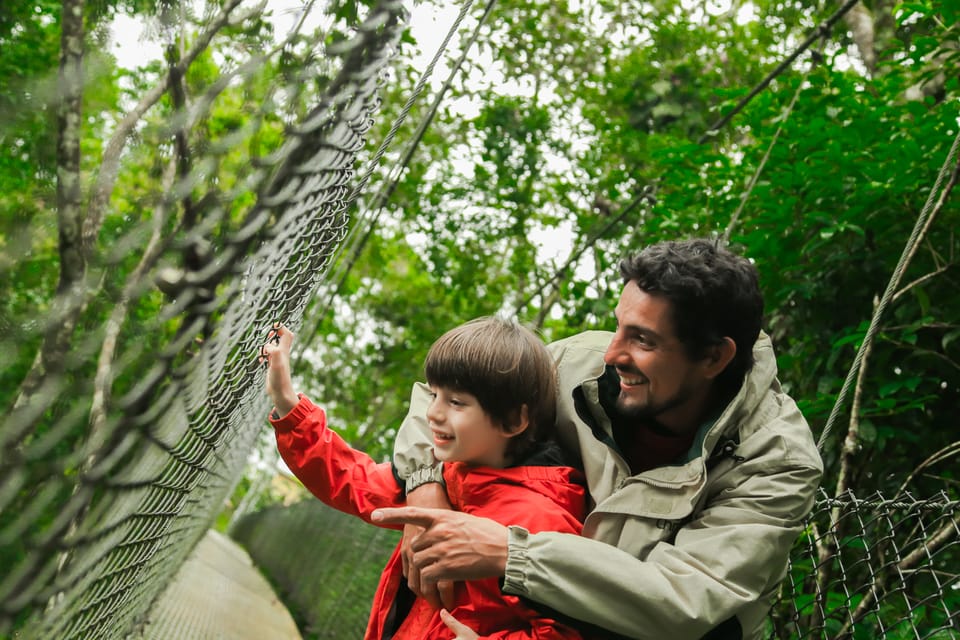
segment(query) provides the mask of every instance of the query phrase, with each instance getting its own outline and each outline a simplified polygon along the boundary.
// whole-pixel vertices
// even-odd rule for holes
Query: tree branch
[[[896,301],[903,295],[907,293],[912,289],[923,284],[928,281],[948,271],[955,264],[951,263],[940,266],[935,270],[924,275],[910,282],[895,293],[892,298],[892,301]]]
[[[856,5],[844,16],[844,20],[850,30],[852,38],[860,54],[861,59],[868,72],[872,75],[876,69],[876,58],[874,18],[869,9],[861,2]]]
[[[153,87],[145,93],[141,99],[120,122],[104,149],[103,156],[96,183],[92,191],[88,212],[83,228],[83,245],[88,252],[92,250],[98,236],[118,174],[123,150],[128,139],[146,112],[156,104],[169,88],[172,74],[168,73],[163,75]],[[219,14],[205,31],[200,34],[193,45],[176,65],[177,72],[182,76],[195,59],[207,49],[214,36],[231,22],[231,13],[243,0],[228,0]]]
[[[911,481],[921,472],[928,467],[948,459],[953,456],[960,455],[960,439],[942,448],[920,463],[908,476],[901,485],[894,497],[894,500],[899,499]]]
[[[163,231],[167,208],[166,202],[161,202],[153,214],[153,231],[140,261],[128,278],[120,299],[114,308],[106,325],[105,334],[98,360],[94,383],[93,400],[89,416],[90,430],[85,448],[84,469],[91,469],[96,462],[97,454],[109,437],[105,432],[106,424],[106,408],[108,404],[113,377],[113,363],[118,338],[132,298],[137,290],[141,288],[143,278],[158,258],[162,249]],[[174,157],[168,164],[164,172],[162,187],[162,193],[169,193],[177,176],[178,158]]]
[[[60,115],[61,126],[58,150],[58,205],[61,265],[61,279],[47,321],[44,339],[30,368],[23,380],[9,415],[13,443],[23,437],[33,419],[55,400],[58,374],[62,373],[64,358],[79,317],[93,293],[86,285],[86,267],[101,226],[118,173],[123,147],[142,117],[159,99],[167,89],[170,77],[166,74],[122,120],[105,148],[96,184],[83,220],[80,163],[81,112],[83,82],[81,73],[85,32],[83,22],[84,0],[64,0],[60,74]],[[210,28],[204,32],[178,66],[182,71],[205,50],[216,33],[230,23],[230,14],[243,0],[229,0]],[[46,397],[44,406],[29,406],[42,388]]]
[[[864,345],[863,355],[857,377],[848,428],[841,454],[841,466],[833,496],[837,499],[851,488],[852,467],[859,449],[860,412],[867,367],[874,343],[871,341]],[[833,573],[833,561],[839,550],[839,542],[843,535],[841,515],[842,508],[839,503],[831,509],[829,526],[823,539],[817,541],[818,561],[816,588],[815,592],[819,605],[811,614],[810,628],[819,628],[823,621],[818,614],[824,610],[822,599],[826,597],[828,585]],[[877,306],[876,298],[873,305]]]

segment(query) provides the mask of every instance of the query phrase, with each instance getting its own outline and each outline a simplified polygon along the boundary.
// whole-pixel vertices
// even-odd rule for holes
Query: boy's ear
[[[506,424],[503,433],[505,437],[512,438],[522,433],[530,426],[529,417],[528,406],[524,403],[512,416],[512,424]]]

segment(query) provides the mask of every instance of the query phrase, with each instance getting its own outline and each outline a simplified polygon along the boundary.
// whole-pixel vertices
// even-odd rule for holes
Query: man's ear
[[[503,433],[506,437],[511,438],[523,433],[530,425],[529,418],[528,406],[524,403],[519,409],[511,415],[511,424],[506,424]]]
[[[736,343],[729,337],[724,337],[721,342],[707,349],[706,355],[704,360],[705,364],[705,375],[710,379],[715,378],[723,372],[736,355],[737,349]]]

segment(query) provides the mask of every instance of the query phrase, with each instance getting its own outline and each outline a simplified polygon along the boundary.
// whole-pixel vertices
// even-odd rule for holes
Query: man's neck
[[[714,419],[723,411],[732,398],[714,386],[704,392],[701,397],[692,399],[683,406],[672,409],[643,423],[647,427],[656,432],[661,432],[679,437],[687,437],[699,431],[703,424],[709,420]]]

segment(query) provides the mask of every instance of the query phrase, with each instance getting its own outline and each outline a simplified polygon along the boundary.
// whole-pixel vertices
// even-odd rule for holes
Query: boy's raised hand
[[[299,397],[295,391],[293,385],[290,362],[290,354],[295,335],[281,323],[276,322],[268,333],[266,343],[261,347],[259,360],[261,364],[266,363],[267,367],[266,384],[266,392],[274,403],[276,414],[281,417],[289,413],[299,402]]]

